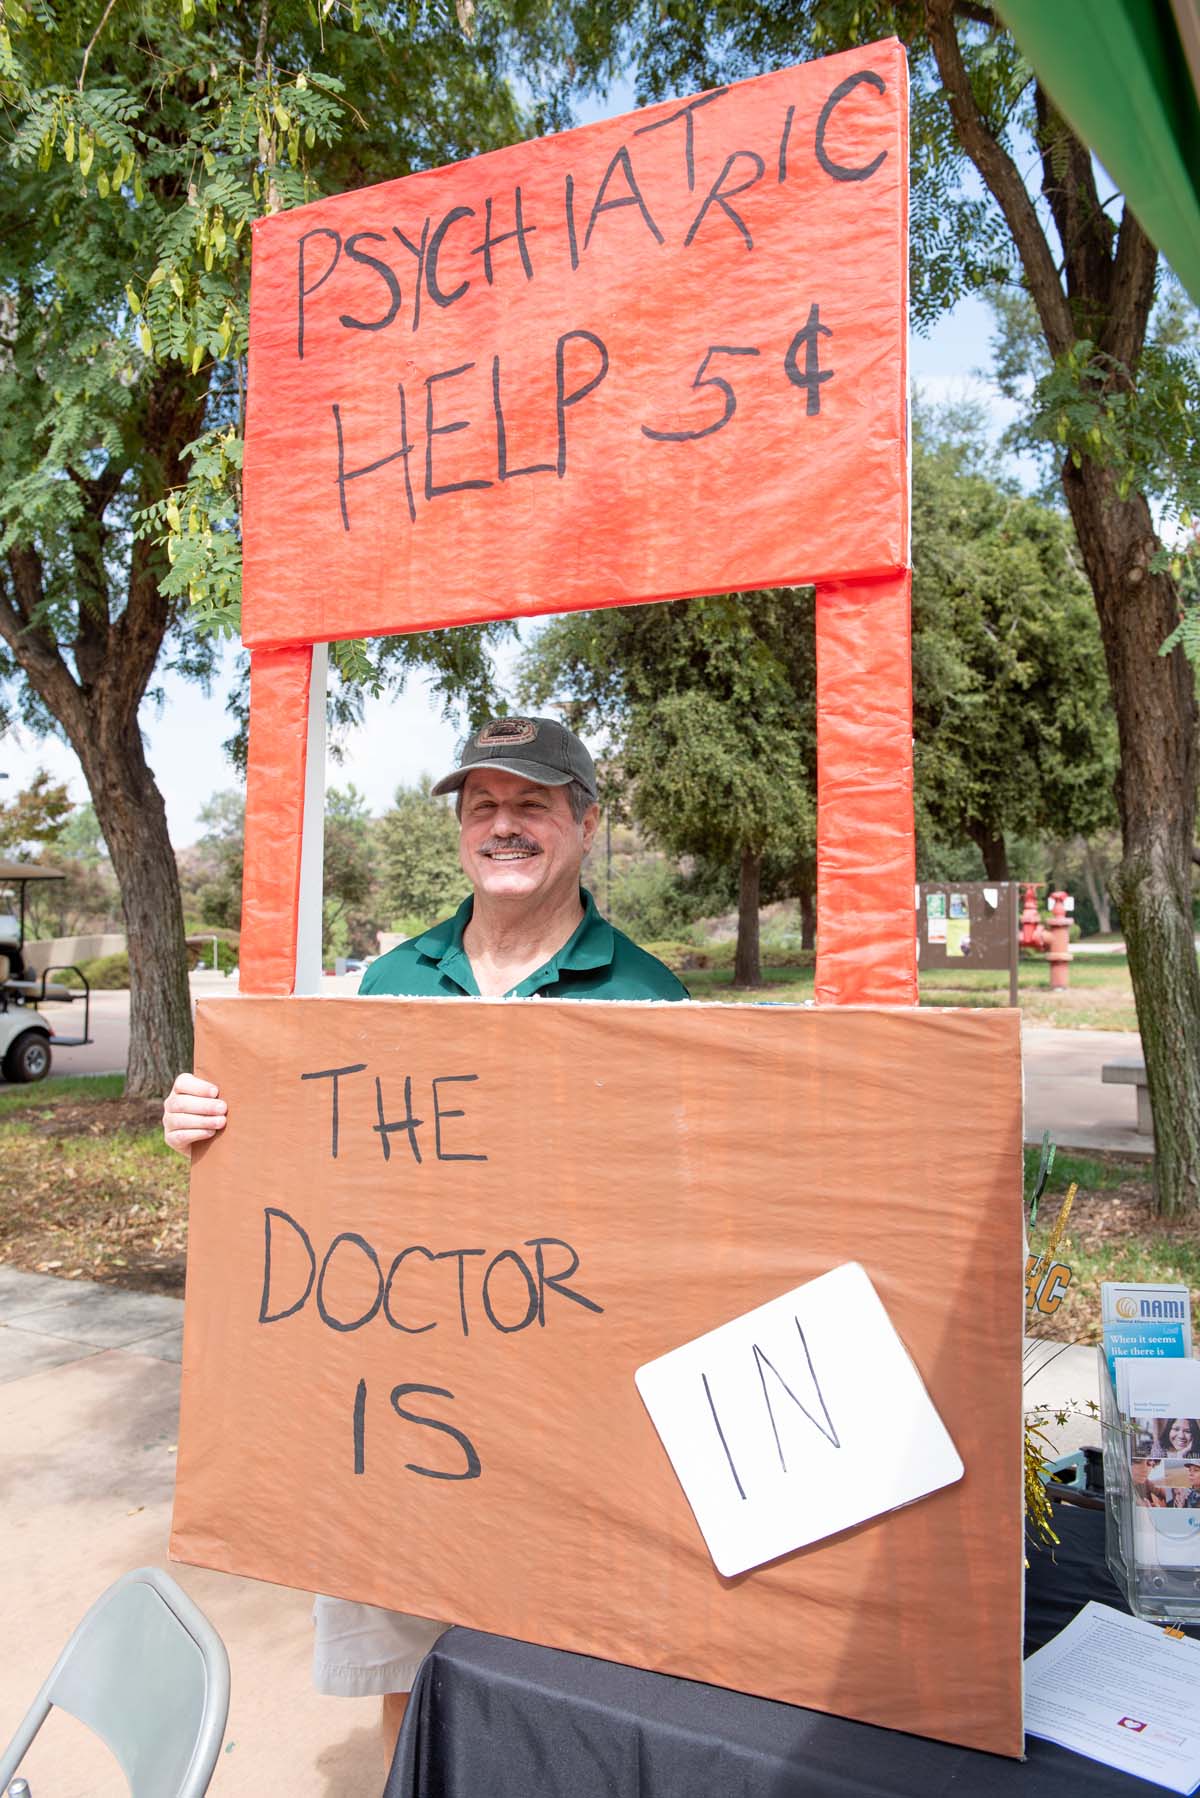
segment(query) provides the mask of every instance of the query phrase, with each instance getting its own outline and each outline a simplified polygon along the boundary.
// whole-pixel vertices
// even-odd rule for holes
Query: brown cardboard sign
[[[194,1157],[178,1489],[172,1551],[181,1560],[420,1613],[1012,1755],[1021,1753],[1021,1147],[1020,1033],[1015,1013],[481,1001],[244,999],[201,1003],[196,1068],[229,1098],[228,1130]],[[850,1260],[866,1269],[966,1466],[963,1480],[910,1506],[732,1579],[718,1575],[633,1381],[639,1365]]]

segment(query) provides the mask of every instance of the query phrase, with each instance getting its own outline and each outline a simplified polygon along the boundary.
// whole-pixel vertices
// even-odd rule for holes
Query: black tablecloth
[[[849,1794],[896,1798],[989,1798],[1011,1794],[1026,1798],[1114,1798],[1164,1790],[1030,1737],[1023,1763],[863,1725],[714,1687],[455,1627],[439,1641],[418,1673],[384,1798],[835,1798]],[[1104,1513],[1059,1505],[1055,1522],[1062,1543],[1053,1556],[1033,1550],[1026,1591],[1026,1654],[1055,1636],[1090,1598],[1126,1609],[1104,1563]]]

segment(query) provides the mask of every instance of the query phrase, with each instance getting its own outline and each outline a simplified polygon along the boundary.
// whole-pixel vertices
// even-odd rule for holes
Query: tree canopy
[[[138,730],[138,708],[160,667],[211,679],[219,633],[235,631],[238,619],[241,428],[245,397],[250,225],[255,218],[317,196],[452,160],[526,135],[532,125],[505,78],[508,27],[499,11],[459,16],[449,7],[267,0],[255,8],[118,0],[101,8],[73,0],[51,7],[11,0],[0,31],[0,123],[8,166],[0,195],[0,674],[9,715],[63,734],[79,758],[120,884],[131,952],[130,1092],[162,1090],[192,1055],[179,888],[162,805]],[[431,664],[441,689],[481,711],[490,695],[490,667],[478,630],[338,646],[335,657],[351,709],[355,686],[402,678],[407,667]]]
[[[937,419],[918,408],[915,414],[913,490],[914,724],[918,818],[924,833],[951,843],[968,837],[978,848],[988,877],[1009,879],[1008,842],[1013,836],[1089,836],[1115,824],[1116,737],[1097,622],[1068,522],[1059,510],[1023,495],[983,471],[989,453],[973,418]]]
[[[389,927],[411,934],[434,923],[455,909],[470,889],[459,859],[459,832],[453,809],[445,800],[430,796],[431,779],[425,776],[417,785],[397,787],[392,806],[378,822],[380,907]]]
[[[555,619],[539,633],[523,663],[523,688],[535,703],[561,694],[578,727],[610,736],[608,783],[651,839],[676,856],[692,856],[723,867],[737,879],[739,919],[735,984],[761,985],[757,927],[764,858],[771,857],[782,889],[790,872],[812,866],[815,828],[815,679],[811,590],[771,591],[569,615]]]

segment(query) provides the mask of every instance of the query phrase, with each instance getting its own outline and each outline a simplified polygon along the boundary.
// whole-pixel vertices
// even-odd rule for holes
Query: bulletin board
[[[201,1002],[198,1069],[220,1074],[231,1121],[195,1161],[178,1490],[172,1552],[186,1561],[410,1611],[1007,1754],[1021,1753],[1022,1495],[1022,1259],[1020,1051],[1016,1013],[543,1001],[291,999]],[[633,1381],[642,1363],[844,1262],[864,1265],[963,1460],[964,1477],[941,1492],[732,1579],[718,1574]],[[776,1419],[793,1484],[802,1488],[812,1424],[786,1397],[772,1410],[749,1362],[712,1374],[715,1412],[741,1474]],[[882,1474],[868,1459],[836,1477],[866,1483]],[[799,1362],[776,1359],[777,1375],[798,1392]],[[809,1335],[817,1378],[830,1347]],[[713,1478],[729,1477],[714,1428]]]
[[[818,685],[818,998],[823,1002],[915,1003],[907,386],[907,69],[903,46],[892,40],[281,213],[255,223],[244,488],[244,638],[251,654],[245,905],[240,950],[244,990],[284,995],[294,990],[313,645],[328,640],[815,581]]]

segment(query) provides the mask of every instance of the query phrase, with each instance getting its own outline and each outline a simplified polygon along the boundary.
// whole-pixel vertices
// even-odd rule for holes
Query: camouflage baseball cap
[[[525,778],[534,783],[558,787],[576,779],[594,802],[597,798],[596,774],[592,758],[581,739],[556,718],[503,717],[494,719],[468,737],[460,750],[458,767],[436,782],[431,791],[437,796],[459,790],[472,769],[489,766]]]

